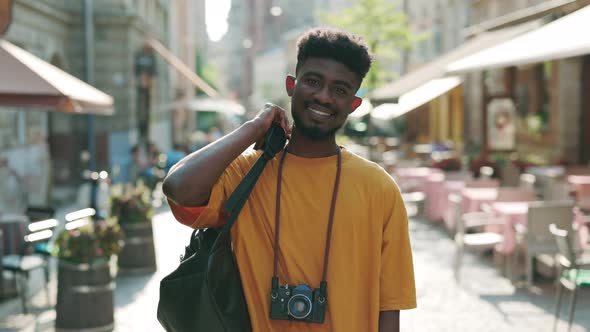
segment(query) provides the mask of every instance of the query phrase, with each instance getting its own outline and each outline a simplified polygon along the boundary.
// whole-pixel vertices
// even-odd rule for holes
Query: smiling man
[[[290,138],[285,150],[268,163],[232,230],[232,242],[254,331],[399,331],[399,310],[415,308],[416,303],[413,267],[406,212],[398,187],[390,176],[378,165],[364,159],[337,145],[335,136],[348,117],[362,102],[355,94],[373,61],[362,38],[341,31],[323,28],[310,30],[299,39],[296,73],[286,77],[286,92],[291,98],[291,111],[295,125],[289,126],[285,110],[269,104],[254,118],[220,139],[186,157],[173,167],[164,182],[164,190],[174,214],[180,222],[194,228],[220,227],[223,203],[262,153],[258,150],[248,150],[249,146],[261,140],[274,121],[280,123]]]

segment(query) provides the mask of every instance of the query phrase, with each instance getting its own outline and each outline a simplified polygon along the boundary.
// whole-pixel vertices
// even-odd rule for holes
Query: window
[[[10,149],[16,147],[18,144],[18,126],[17,111],[15,110],[0,107],[0,150]]]
[[[516,75],[515,98],[519,120],[519,127],[520,131],[528,136],[539,138],[551,132],[551,116],[553,99],[552,94],[554,83],[554,76],[555,66],[553,62],[547,62],[539,64],[525,67],[518,67]]]

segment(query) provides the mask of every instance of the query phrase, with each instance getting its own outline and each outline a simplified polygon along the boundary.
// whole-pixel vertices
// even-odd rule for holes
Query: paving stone
[[[415,267],[418,308],[401,312],[402,332],[499,332],[529,332],[548,331],[552,329],[555,291],[552,283],[547,281],[538,282],[535,289],[517,288],[497,270],[492,256],[466,253],[463,266],[461,284],[456,283],[452,270],[454,243],[441,226],[423,219],[411,219],[410,228]],[[168,211],[156,215],[154,219],[154,229],[158,268],[157,272],[145,275],[118,276],[115,294],[115,308],[116,332],[164,332],[157,321],[156,309],[159,292],[159,281],[179,264],[178,258],[188,240],[191,230],[175,221]],[[0,303],[0,332],[24,331],[29,332],[52,332],[55,318],[55,310],[45,302],[45,294],[41,291],[32,298],[32,312],[28,315],[21,315],[18,301]],[[588,332],[590,328],[590,290],[584,289],[579,294],[573,332]],[[568,296],[563,307],[559,329],[565,331]],[[51,284],[53,300],[55,298],[55,277]]]

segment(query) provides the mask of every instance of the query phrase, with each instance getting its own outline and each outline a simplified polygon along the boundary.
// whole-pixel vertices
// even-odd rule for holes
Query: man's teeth
[[[327,116],[331,116],[331,114],[329,113],[323,112],[312,108],[308,108],[309,110],[315,114],[322,116],[329,117]]]

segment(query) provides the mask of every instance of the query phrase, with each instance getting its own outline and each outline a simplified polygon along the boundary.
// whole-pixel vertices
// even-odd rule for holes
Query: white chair
[[[572,188],[571,184],[564,180],[550,179],[543,190],[543,196],[544,200],[567,200],[572,198]]]
[[[528,173],[522,173],[519,178],[519,185],[520,187],[535,191],[536,193],[536,189],[535,185],[536,181],[536,177],[532,174]]]
[[[517,186],[519,183],[519,179],[521,172],[519,168],[514,164],[515,163],[510,161],[506,163],[506,165],[502,168],[501,169],[501,181],[503,186]]]
[[[573,212],[574,204],[570,201],[543,201],[541,202],[534,202],[529,205],[526,227],[521,225],[517,224],[516,229],[518,235],[517,240],[524,246],[526,253],[525,258],[527,285],[532,287],[534,279],[534,266],[535,260],[538,256],[551,257],[557,252],[557,248],[554,237],[549,231],[549,225],[554,223],[560,228],[568,230],[572,230]]]
[[[461,278],[461,268],[465,249],[473,250],[481,253],[485,251],[494,249],[494,247],[503,242],[503,236],[495,232],[486,231],[484,227],[492,225],[502,225],[504,220],[492,217],[491,214],[483,212],[479,218],[468,217],[473,213],[467,214],[467,218],[460,214],[456,219],[456,228],[454,238],[456,249],[454,268],[455,281],[460,282]],[[449,198],[455,207],[460,207],[461,201],[460,196],[451,194]]]
[[[481,166],[479,170],[481,180],[482,179],[491,179],[494,174],[494,170],[492,167],[488,166]]]
[[[568,318],[568,331],[570,331],[574,316],[578,288],[590,287],[590,261],[575,253],[572,243],[571,233],[565,229],[558,228],[556,224],[551,224],[549,227],[550,232],[555,238],[558,249],[556,257],[558,264],[557,287],[555,317],[553,330],[556,331],[558,318],[560,313],[563,290],[565,287],[572,292]]]

